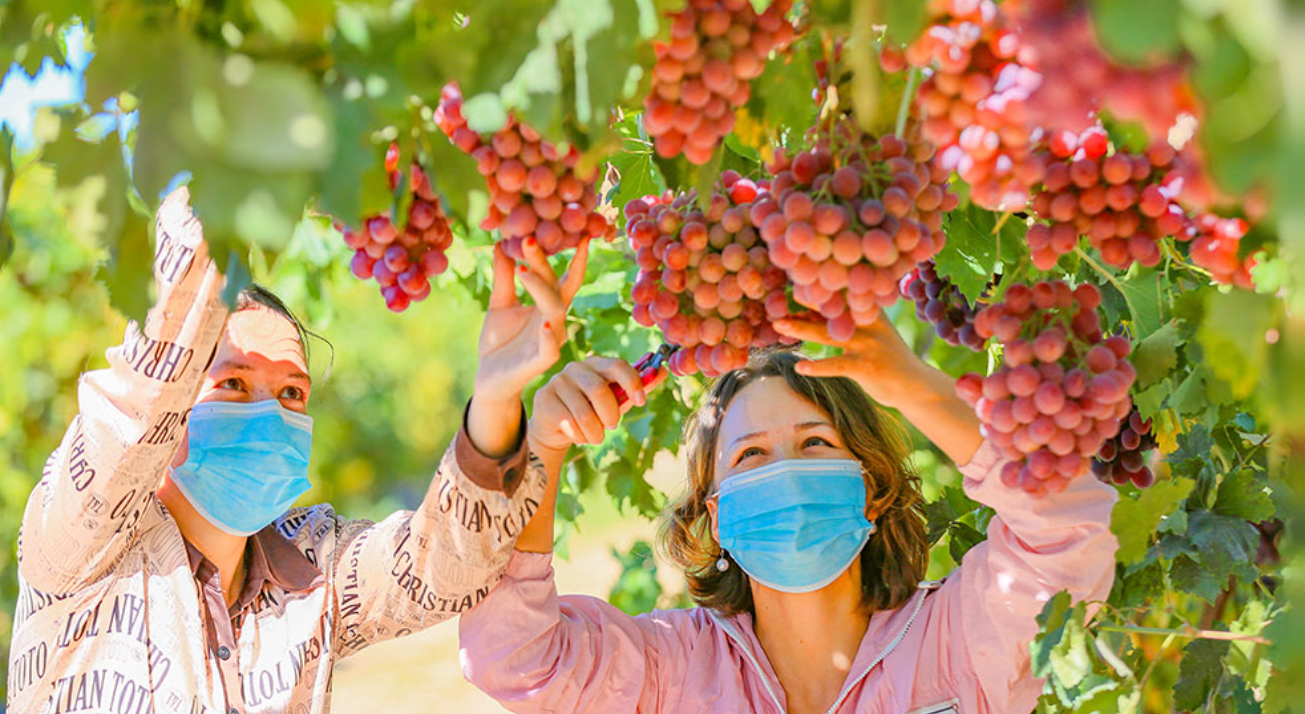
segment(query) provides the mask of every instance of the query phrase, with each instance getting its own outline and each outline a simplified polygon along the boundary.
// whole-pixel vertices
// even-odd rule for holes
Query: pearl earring
[[[725,572],[730,568],[730,563],[726,556],[727,552],[723,548],[716,563],[716,569],[720,572]]]
[[[878,529],[876,523],[873,521],[869,521],[869,528],[868,535],[874,535]]]

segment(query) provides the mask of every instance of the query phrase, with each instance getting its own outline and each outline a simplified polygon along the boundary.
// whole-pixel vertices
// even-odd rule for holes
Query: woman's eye
[[[749,447],[740,453],[736,461],[736,464],[751,456],[764,454],[763,450],[757,447]]]
[[[290,386],[283,389],[280,398],[285,399],[300,401],[304,400],[304,391],[297,387]]]
[[[218,387],[224,389],[239,390],[243,388],[243,386],[238,378],[226,378],[218,383]]]
[[[808,438],[804,441],[803,448],[806,448],[817,445],[832,447],[832,444],[827,440],[821,437],[817,437],[813,436]]]

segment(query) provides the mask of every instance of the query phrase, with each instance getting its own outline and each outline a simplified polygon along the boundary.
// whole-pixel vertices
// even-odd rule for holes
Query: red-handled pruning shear
[[[654,352],[647,353],[633,366],[640,376],[642,382],[645,386],[651,383],[656,377],[661,367],[665,366],[671,355],[681,348],[677,345],[663,344]],[[630,398],[623,388],[613,381],[609,386],[618,402],[618,406],[623,406]]]

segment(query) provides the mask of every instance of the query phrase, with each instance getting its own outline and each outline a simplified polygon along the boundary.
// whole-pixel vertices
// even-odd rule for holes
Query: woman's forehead
[[[237,311],[228,317],[226,333],[219,347],[219,358],[241,357],[247,360],[265,361],[273,363],[291,364],[302,369],[306,367],[298,330],[292,322],[276,311],[261,306]]]
[[[829,421],[829,416],[823,410],[792,389],[782,376],[766,376],[748,384],[737,393],[722,417],[718,438],[718,450],[743,435],[761,432],[770,433],[786,433],[796,429],[798,425],[819,421]]]

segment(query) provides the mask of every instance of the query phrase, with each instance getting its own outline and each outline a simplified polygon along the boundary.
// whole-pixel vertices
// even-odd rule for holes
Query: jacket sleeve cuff
[[[462,424],[454,442],[455,456],[458,467],[467,478],[479,487],[489,490],[502,492],[510,498],[523,480],[527,467],[529,455],[526,436],[528,426],[523,407],[518,430],[519,437],[515,450],[502,458],[493,458],[485,455],[476,448],[469,437],[467,423],[470,401],[464,409]]]
[[[985,481],[990,474],[994,474],[997,469],[1004,461],[995,446],[985,438],[977,450],[967,463],[959,466],[960,473],[969,481],[980,482]]]

